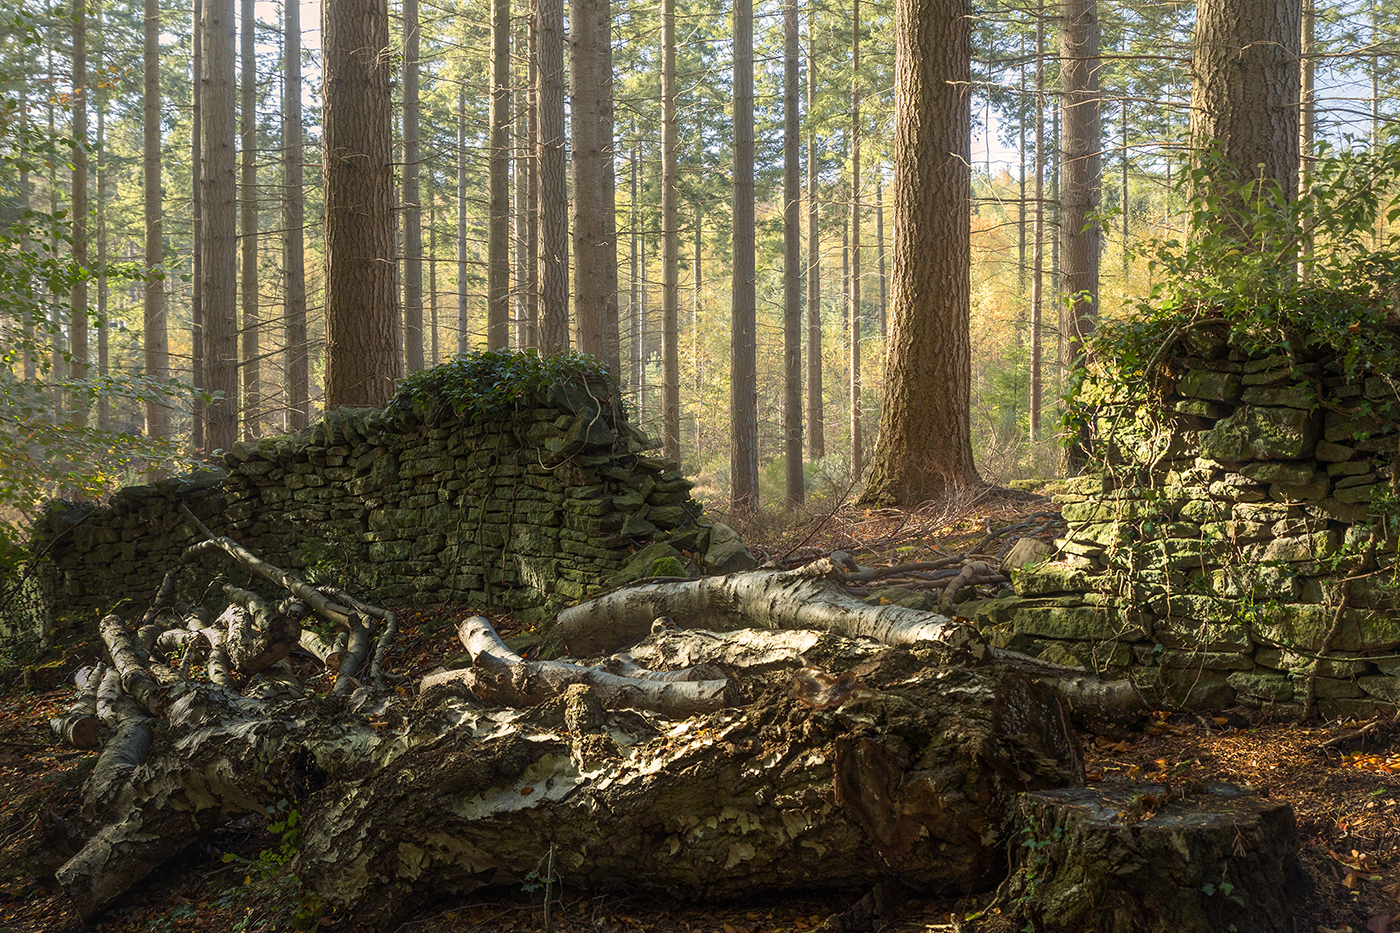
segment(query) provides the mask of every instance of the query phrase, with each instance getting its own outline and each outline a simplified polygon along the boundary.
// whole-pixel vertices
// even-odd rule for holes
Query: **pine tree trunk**
[[[785,469],[785,495],[790,505],[803,503],[805,496],[803,461],[802,386],[802,282],[800,212],[801,208],[799,97],[799,38],[796,0],[785,0],[783,7],[784,37],[784,171],[783,175],[784,293],[784,394],[783,413]]]
[[[1061,195],[1061,270],[1064,293],[1069,296],[1067,350],[1063,365],[1066,371],[1082,365],[1083,342],[1093,331],[1098,305],[1100,255],[1102,235],[1097,218],[1101,203],[1102,175],[1099,89],[1097,75],[1099,64],[1099,25],[1097,0],[1063,0],[1061,27],[1061,77],[1062,85],[1064,182]],[[1072,463],[1081,461],[1084,453],[1065,449]]]
[[[241,268],[240,289],[242,317],[241,328],[242,348],[240,370],[243,382],[243,437],[260,438],[262,407],[258,255],[256,171],[257,147],[256,92],[256,21],[254,0],[241,0],[241,88],[240,112],[241,122],[240,236]]]
[[[88,266],[88,145],[87,112],[89,90],[87,86],[86,63],[86,0],[73,0],[72,9],[72,135],[75,142],[71,151],[72,179],[71,202],[72,209],[71,250],[74,263],[85,271]],[[89,373],[88,278],[84,275],[75,279],[70,295],[69,350],[71,357],[68,376],[75,380],[85,379]],[[89,421],[87,400],[74,392],[70,401],[69,421],[75,426],[86,427]]]
[[[896,8],[894,239],[890,340],[887,354],[882,422],[863,501],[915,506],[978,480],[972,457],[970,418],[970,102],[964,88],[971,79],[969,7],[967,0],[898,0]]]
[[[410,374],[424,368],[422,297],[422,216],[419,186],[420,132],[420,28],[418,0],[402,0],[404,58],[403,65],[403,120],[404,154],[403,178],[404,316],[405,367]]]
[[[229,451],[238,438],[237,307],[237,228],[235,154],[235,8],[232,0],[203,0],[202,156],[201,191],[203,226],[201,242],[203,334],[205,390],[223,395],[207,403],[206,449]]]
[[[465,111],[466,89],[465,84],[459,88],[456,125],[457,135],[457,192],[456,202],[457,288],[456,297],[457,353],[461,354],[469,352],[471,348],[468,309],[468,254],[466,208],[467,201],[466,138],[466,115]]]
[[[564,44],[562,0],[537,0],[538,33],[538,151],[540,239],[540,347],[543,354],[561,353],[569,349],[568,195],[566,181],[564,100]]]
[[[381,51],[389,46],[388,12],[385,0],[340,0],[323,5],[324,111],[323,125],[326,277],[326,352],[325,407],[385,404],[402,374],[402,327],[397,303],[394,170],[390,133],[390,68]]]
[[[1198,3],[1192,46],[1191,140],[1198,154],[1212,146],[1218,148],[1226,176],[1219,181],[1237,186],[1260,177],[1277,185],[1284,199],[1291,200],[1296,191],[1299,160],[1299,113],[1302,0],[1202,0]],[[1238,235],[1251,237],[1241,214],[1244,209],[1237,196],[1225,196],[1217,215],[1221,222],[1235,221]],[[1201,179],[1202,194],[1225,194],[1209,175]]]
[[[681,457],[680,436],[679,308],[680,300],[679,269],[680,238],[678,198],[677,128],[676,27],[675,0],[662,0],[662,327],[662,437],[666,455],[677,459]]]
[[[1035,150],[1034,211],[1032,242],[1029,402],[1027,439],[1030,457],[1034,460],[1040,435],[1043,357],[1043,341],[1045,206],[1044,194],[1045,158],[1044,117],[1044,0],[1038,0],[1036,24],[1036,53],[1034,113]]]
[[[529,88],[522,83],[525,76],[518,70],[512,90],[513,116],[511,148],[513,201],[513,246],[514,274],[512,278],[512,288],[514,319],[514,343],[519,350],[533,345],[529,334],[527,256],[528,222],[528,189],[529,161],[526,157],[527,123]],[[525,17],[515,37],[516,46],[522,55],[528,55],[528,17]]]
[[[883,164],[876,173],[876,216],[877,258],[879,281],[879,315],[880,335],[883,341],[888,338],[888,291],[885,243],[885,227],[883,193]]]
[[[850,248],[849,377],[851,456],[851,474],[857,482],[865,470],[861,413],[861,336],[863,320],[861,288],[862,283],[860,202],[861,196],[861,149],[860,22],[860,1],[852,0],[852,71]]]
[[[526,26],[528,37],[527,46],[528,62],[525,93],[527,100],[527,131],[522,143],[524,160],[527,167],[526,253],[520,274],[525,277],[526,313],[528,338],[527,345],[534,348],[542,348],[539,313],[540,200],[538,155],[539,149],[538,61],[537,0],[532,0]]]
[[[150,270],[163,262],[163,200],[160,174],[161,164],[161,108],[159,56],[160,9],[158,0],[144,0],[143,86],[143,219],[145,228],[144,265]],[[145,373],[155,379],[163,381],[169,376],[169,357],[163,280],[153,276],[143,281],[143,340]],[[173,436],[169,405],[152,399],[145,403],[147,436],[164,438]]]
[[[491,0],[491,35],[489,135],[487,273],[487,349],[504,349],[509,343],[510,273],[509,264],[510,242],[509,166],[510,86],[510,0]]]
[[[287,427],[292,432],[306,427],[310,419],[310,372],[306,314],[307,308],[304,247],[303,158],[301,40],[300,0],[290,0],[285,4],[283,138],[284,155],[283,176],[284,260],[283,264],[286,341],[286,373],[288,406]]]
[[[1099,28],[1097,0],[1066,0],[1062,5],[1061,32],[1061,69],[1064,136],[1061,157],[1065,178],[1060,201],[1063,285],[1069,301],[1066,313],[1067,330],[1062,368],[1066,374],[1083,365],[1083,344],[1094,328],[1097,314],[1102,233],[1097,218],[1101,203],[1102,175],[1099,91],[1097,73],[1099,66]],[[1062,472],[1076,472],[1085,460],[1087,437],[1070,437],[1062,448]]]
[[[206,389],[203,296],[203,135],[203,0],[192,0],[191,132],[190,136],[191,172],[191,311],[191,383],[196,390]],[[192,445],[198,456],[206,451],[208,411],[202,397],[196,396],[192,404]]]
[[[731,498],[735,512],[752,513],[759,508],[756,344],[754,136],[753,13],[751,0],[735,0],[733,7],[733,87],[734,101],[732,274],[731,297]]]
[[[807,164],[807,369],[806,373],[808,460],[818,460],[825,456],[824,408],[822,361],[821,285],[822,281],[819,223],[818,174],[818,139],[814,116],[816,89],[816,7],[811,7],[808,12],[807,99],[808,125]]]
[[[570,0],[569,28],[573,186],[573,237],[575,280],[575,320],[578,349],[601,360],[617,378],[621,375],[618,343],[615,197],[610,3],[606,0]]]

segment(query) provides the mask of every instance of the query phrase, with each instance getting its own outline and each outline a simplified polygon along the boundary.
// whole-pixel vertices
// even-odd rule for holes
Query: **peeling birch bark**
[[[888,645],[909,645],[927,642],[970,648],[986,647],[975,629],[942,615],[893,605],[871,606],[847,593],[841,584],[845,571],[825,558],[791,571],[754,571],[676,583],[647,584],[618,590],[560,612],[555,633],[569,655],[586,656],[611,652],[646,637],[655,618],[667,615],[681,627],[725,631],[751,627],[771,629],[810,629],[855,637],[868,637]]]

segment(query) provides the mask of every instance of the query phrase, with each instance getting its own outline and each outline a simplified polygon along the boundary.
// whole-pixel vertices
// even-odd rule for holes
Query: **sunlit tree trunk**
[[[888,333],[887,274],[885,244],[885,227],[883,193],[883,165],[876,174],[876,216],[877,258],[879,281],[879,322],[881,339],[887,339]]]
[[[528,225],[528,187],[529,161],[527,157],[527,119],[529,88],[520,84],[524,76],[517,70],[513,93],[513,124],[511,145],[513,202],[513,238],[514,273],[512,283],[515,346],[520,349],[533,345],[530,338],[528,311],[529,283],[527,253]],[[522,31],[516,34],[516,47],[524,55],[528,55],[528,40]],[[527,16],[522,30],[529,30]]]
[[[537,170],[539,177],[540,257],[540,346],[543,353],[560,353],[569,349],[568,302],[569,295],[568,246],[568,195],[566,181],[564,101],[564,44],[562,0],[537,0],[538,111]]]
[[[191,380],[194,388],[202,390],[206,387],[203,298],[203,92],[203,0],[192,0],[191,134],[190,139],[191,169],[191,234],[192,248],[191,269],[193,286],[191,290]],[[192,403],[192,444],[196,452],[206,452],[208,412],[202,397],[197,396]]]
[[[1213,146],[1218,149],[1226,177],[1217,179],[1209,172],[1200,177],[1201,194],[1222,196],[1216,218],[1247,239],[1252,235],[1242,220],[1243,203],[1219,184],[1237,186],[1261,177],[1277,185],[1284,199],[1291,199],[1296,192],[1299,161],[1299,112],[1302,0],[1199,0],[1192,46],[1191,140],[1198,154]]]
[[[510,0],[491,0],[491,23],[492,51],[490,63],[489,156],[488,169],[487,306],[487,349],[503,349],[508,345],[510,296],[509,268],[510,226],[509,182],[510,68]]]
[[[758,467],[756,337],[754,161],[753,16],[751,0],[734,0],[733,9],[733,208],[731,310],[731,496],[735,512],[752,513],[759,508]]]
[[[860,0],[852,0],[852,72],[850,250],[850,324],[849,363],[851,459],[852,478],[858,480],[864,469],[861,409],[861,340],[863,319],[861,292],[861,150],[860,17]]]
[[[610,3],[606,0],[571,0],[569,28],[573,186],[573,232],[575,295],[575,323],[579,350],[599,358],[617,378],[621,375],[618,340],[615,196]]]
[[[205,389],[221,396],[208,403],[206,441],[209,451],[229,450],[238,438],[238,393],[236,313],[237,309],[237,238],[235,124],[235,10],[232,0],[204,0],[202,32],[203,51],[202,148],[201,198],[203,202],[202,271]]]
[[[1028,442],[1031,448],[1031,457],[1035,456],[1035,445],[1039,442],[1043,383],[1044,252],[1045,236],[1045,205],[1044,190],[1045,176],[1044,93],[1045,48],[1044,35],[1044,0],[1037,0],[1034,119],[1035,146],[1034,211],[1032,238],[1029,403]]]
[[[245,438],[261,437],[262,400],[258,258],[258,201],[256,189],[257,130],[256,107],[256,21],[254,0],[241,0],[241,96],[240,107],[241,125],[240,238],[241,260],[242,357],[241,370],[243,381],[243,433]]]
[[[1066,372],[1082,365],[1083,344],[1094,328],[1098,305],[1101,232],[1098,220],[1102,188],[1100,101],[1097,73],[1099,66],[1099,28],[1097,0],[1064,0],[1061,9],[1061,68],[1063,124],[1063,146],[1061,156],[1064,178],[1060,201],[1061,274],[1064,293],[1068,296],[1066,353],[1062,363]],[[1085,438],[1073,438],[1063,447],[1066,472],[1083,462]]]
[[[72,135],[75,142],[71,154],[72,176],[71,203],[72,207],[71,246],[73,260],[79,268],[86,269],[88,265],[88,138],[87,116],[88,94],[86,68],[86,0],[73,0],[72,9]],[[88,289],[86,276],[79,276],[73,284],[70,296],[69,347],[71,358],[69,373],[73,380],[86,379],[89,369]],[[69,421],[76,426],[86,426],[89,420],[87,399],[74,392],[69,413]]]
[[[807,420],[808,459],[817,460],[825,456],[824,405],[823,397],[821,299],[821,259],[819,225],[818,172],[818,142],[814,104],[816,93],[816,27],[816,6],[808,11],[807,100],[808,125],[807,164]]]
[[[94,88],[94,109],[96,114],[94,171],[96,190],[95,220],[96,260],[95,276],[97,288],[95,315],[97,339],[97,371],[102,378],[108,377],[110,369],[108,311],[109,305],[107,204],[109,173],[106,156],[106,133],[105,118],[109,94],[104,80]],[[99,0],[94,0],[93,7],[97,30],[97,73],[102,76],[105,67],[104,48],[107,40],[104,29],[104,17]],[[111,397],[105,392],[97,396],[97,427],[105,431],[111,429]]]
[[[394,211],[395,200],[390,111],[390,59],[381,53],[390,45],[386,0],[337,0],[322,6],[324,91],[323,100],[326,284],[326,408],[385,404],[402,374],[402,332],[398,301]]]
[[[525,95],[527,99],[527,131],[522,143],[522,156],[528,169],[526,209],[526,253],[521,273],[525,278],[525,292],[528,346],[537,348],[542,347],[539,314],[540,198],[538,153],[539,149],[538,68],[538,47],[537,14],[533,1],[527,18],[528,62]]]
[[[420,102],[419,85],[421,32],[419,18],[418,0],[402,0],[404,58],[403,63],[403,110],[404,164],[402,169],[403,211],[404,327],[405,367],[408,373],[420,371],[424,365],[423,345],[422,256],[422,217],[419,186],[420,170]]]
[[[144,266],[151,270],[163,263],[163,202],[161,180],[161,110],[159,41],[160,11],[158,0],[144,0],[143,87],[143,180]],[[143,283],[143,344],[145,373],[154,379],[164,381],[169,376],[169,357],[163,276],[148,276]],[[146,430],[149,437],[171,437],[172,430],[169,405],[152,398],[145,403]]]
[[[457,275],[456,308],[457,343],[456,352],[464,355],[471,350],[468,310],[468,255],[466,209],[468,195],[467,190],[466,114],[465,110],[466,88],[464,83],[459,89],[456,114],[457,147],[456,237]]]
[[[801,208],[799,102],[799,38],[796,0],[785,0],[783,7],[784,31],[784,170],[783,174],[784,288],[784,395],[783,414],[785,469],[785,495],[790,504],[798,504],[804,502],[802,382],[802,282],[800,212]]]
[[[667,455],[680,458],[679,312],[680,296],[679,273],[680,232],[679,228],[677,142],[676,18],[675,0],[662,0],[662,350],[662,403],[663,441]]]
[[[882,423],[862,501],[913,507],[978,481],[972,454],[970,419],[970,101],[966,89],[971,79],[970,10],[968,0],[897,0],[895,17],[894,230],[890,346],[887,354]]]
[[[288,408],[287,425],[289,430],[296,431],[308,425],[310,412],[310,378],[304,248],[303,160],[301,37],[300,0],[286,0],[284,29],[283,176],[284,260],[283,264],[286,342],[286,373]]]

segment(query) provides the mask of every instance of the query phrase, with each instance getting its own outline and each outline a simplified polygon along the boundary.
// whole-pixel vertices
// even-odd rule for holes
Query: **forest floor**
[[[1082,737],[1089,781],[1222,780],[1250,786],[1293,805],[1301,838],[1300,860],[1309,883],[1295,919],[1295,933],[1380,933],[1400,929],[1400,723],[1270,722],[1250,710],[1226,710],[1211,718],[1160,710],[1134,729]],[[192,846],[137,888],[95,926],[83,925],[60,894],[34,875],[28,858],[37,817],[58,800],[74,793],[96,755],[54,746],[46,722],[72,695],[62,679],[98,655],[97,643],[64,647],[44,668],[52,674],[0,687],[0,933],[171,933],[189,930],[282,932],[294,929],[352,929],[354,925],[320,911],[281,865],[284,841],[263,822],[240,821]],[[1043,499],[1016,496],[975,499],[934,513],[840,511],[799,529],[747,527],[741,530],[770,558],[786,564],[838,548],[857,555],[862,563],[905,562],[977,551],[997,529],[1025,525],[1019,533],[1054,538],[1057,518]],[[593,894],[571,889],[566,880],[551,889],[551,928],[560,933],[806,933],[852,905],[864,892],[823,892],[740,902],[678,904],[653,898]],[[430,905],[392,933],[531,933],[545,930],[544,889],[533,879],[523,879],[519,887],[459,902]],[[890,932],[1009,933],[1016,928],[1000,914],[991,891],[959,899],[910,900]],[[396,669],[413,677],[458,654],[452,606],[403,611]],[[514,633],[507,617],[496,620],[505,634]]]

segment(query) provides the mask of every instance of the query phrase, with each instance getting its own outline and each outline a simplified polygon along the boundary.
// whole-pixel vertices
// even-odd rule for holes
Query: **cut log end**
[[[1232,929],[1245,933],[1291,932],[1302,876],[1297,863],[1298,836],[1291,806],[1232,785],[1214,784],[1189,788],[1125,784],[1117,786],[1061,789],[1023,794],[1018,803],[1021,843],[1015,849],[1016,868],[999,893],[999,901],[1018,923],[1045,933],[1204,933]]]

